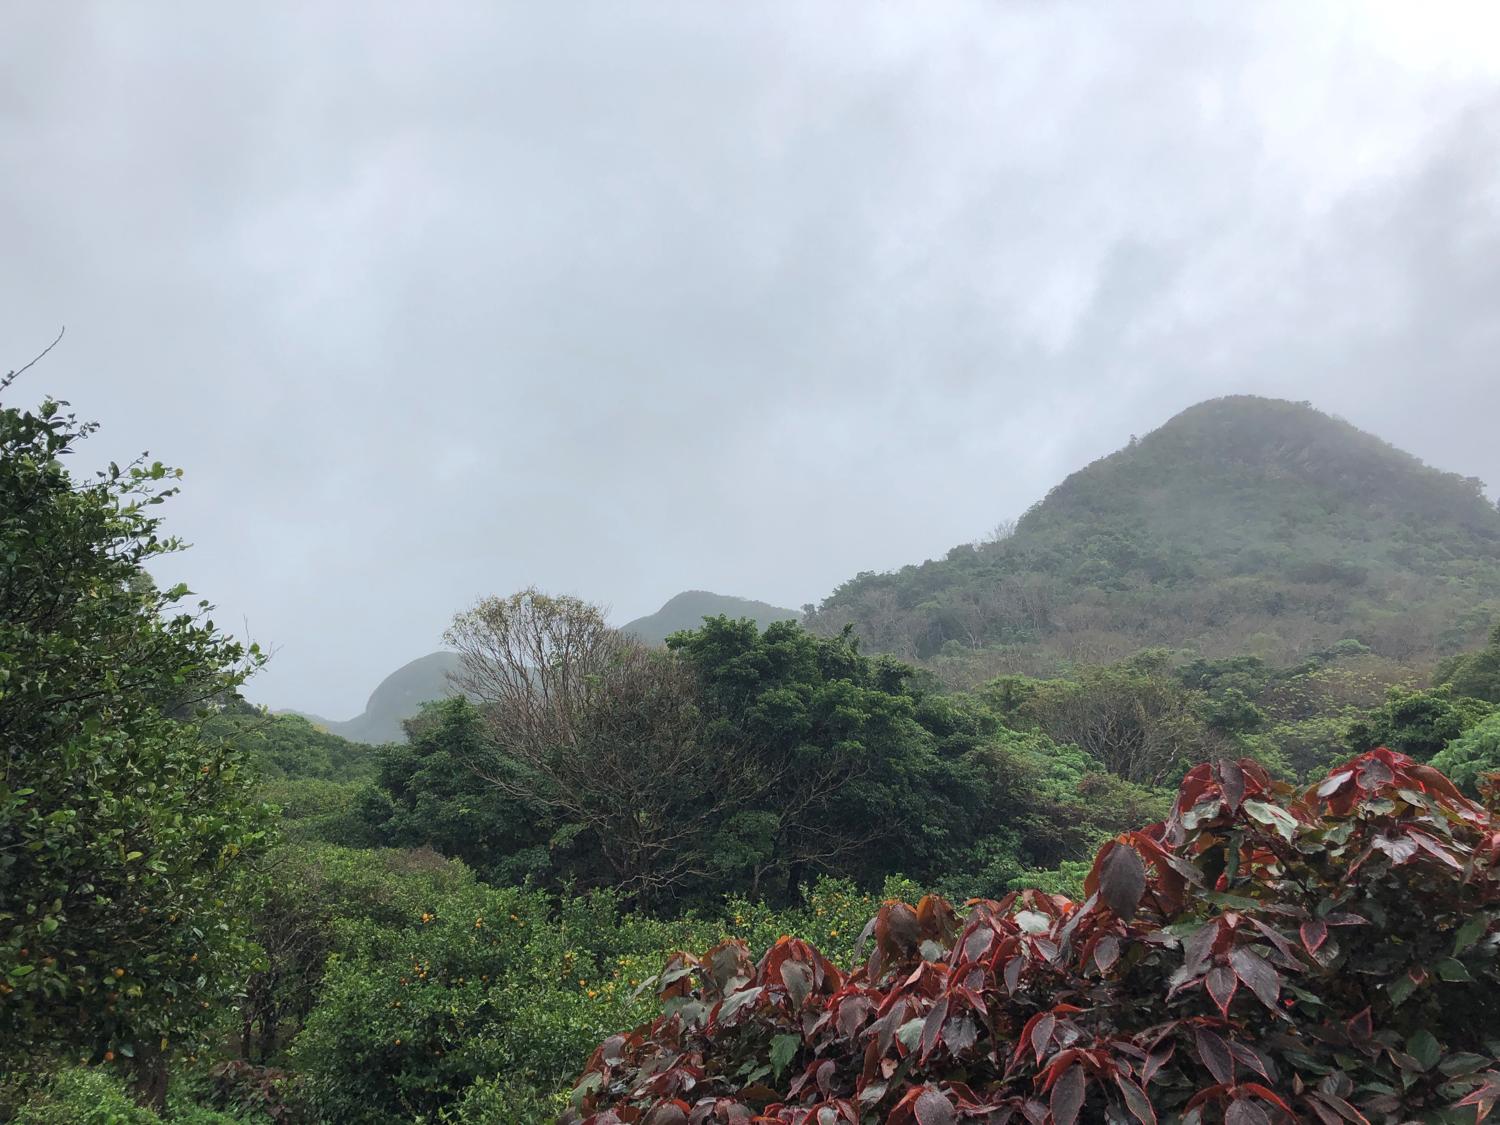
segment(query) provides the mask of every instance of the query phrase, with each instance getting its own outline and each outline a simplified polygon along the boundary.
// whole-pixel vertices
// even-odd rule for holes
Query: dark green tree
[[[1500,771],[1500,714],[1491,714],[1449,744],[1433,758],[1431,764],[1457,784],[1472,792],[1476,790],[1479,782],[1485,775]]]
[[[1500,625],[1496,625],[1490,634],[1487,646],[1476,652],[1452,658],[1440,665],[1435,678],[1436,682],[1449,684],[1454,695],[1476,698],[1493,703],[1500,703]]]
[[[406,721],[407,743],[392,743],[380,749],[375,792],[369,793],[364,810],[382,844],[407,848],[430,847],[445,856],[459,859],[487,877],[505,883],[544,872],[550,863],[547,842],[551,827],[548,810],[512,796],[476,772],[474,765],[482,762],[494,768],[494,757],[479,710],[463,697],[425,704],[419,716]]]
[[[265,841],[264,817],[233,742],[202,735],[191,716],[228,700],[260,655],[224,637],[207,617],[207,603],[184,609],[185,585],[159,589],[145,577],[145,566],[183,546],[163,533],[153,508],[174,493],[179,471],[145,460],[80,480],[63,462],[94,429],[49,400],[34,412],[0,407],[0,1044],[0,1070],[26,1067],[28,1057],[47,1052],[132,1063],[137,1088],[148,1102],[161,1100],[168,1050],[200,1034],[244,978],[252,956],[239,906],[250,897],[250,861]]]
[[[1493,711],[1495,707],[1480,700],[1455,695],[1447,686],[1423,691],[1392,689],[1383,705],[1351,724],[1345,739],[1348,748],[1357,754],[1378,746],[1385,746],[1423,761],[1429,760]]]

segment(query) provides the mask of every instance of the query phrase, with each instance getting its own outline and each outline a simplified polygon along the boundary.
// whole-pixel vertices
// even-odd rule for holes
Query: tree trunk
[[[134,1062],[131,1086],[133,1095],[139,1104],[158,1113],[165,1111],[168,1082],[168,1066],[165,1052],[153,1050],[139,1052]]]

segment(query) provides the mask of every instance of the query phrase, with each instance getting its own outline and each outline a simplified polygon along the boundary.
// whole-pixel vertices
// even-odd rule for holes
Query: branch
[[[29,362],[20,368],[11,371],[4,376],[0,378],[0,391],[7,389],[18,377],[42,359],[61,341],[66,330],[65,325],[59,332],[56,338],[41,352]]]

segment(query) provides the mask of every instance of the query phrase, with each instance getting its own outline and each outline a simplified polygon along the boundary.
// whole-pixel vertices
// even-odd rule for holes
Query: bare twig
[[[7,389],[17,378],[47,355],[62,339],[67,329],[63,326],[54,340],[41,352],[21,368],[10,371],[4,376],[0,378],[0,391]]]

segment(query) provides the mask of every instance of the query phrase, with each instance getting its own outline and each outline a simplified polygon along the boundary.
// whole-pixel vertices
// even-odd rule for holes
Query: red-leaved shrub
[[[649,1025],[605,1040],[588,1063],[565,1121],[590,1125],[764,1122],[782,1125],[956,1125],[960,1122],[1224,1122],[1234,1125],[1483,1120],[1500,1097],[1500,838],[1490,808],[1470,801],[1436,770],[1382,748],[1357,757],[1299,793],[1247,760],[1195,767],[1186,777],[1169,820],[1108,842],[1096,857],[1082,904],[1034,891],[969,903],[963,919],[941,899],[885,904],[865,932],[868,962],[847,976],[806,942],[784,938],[755,963],[739,942],[672,959],[658,981],[664,1013]]]

